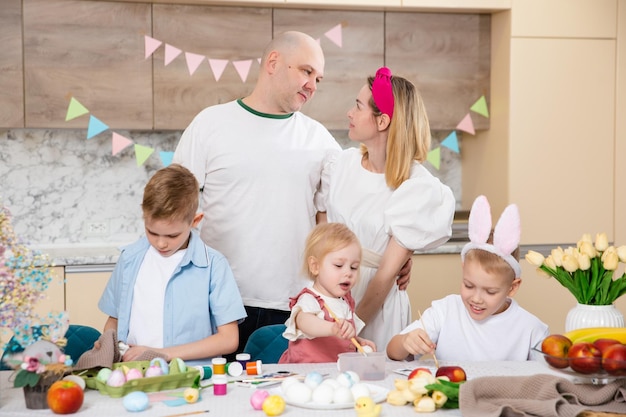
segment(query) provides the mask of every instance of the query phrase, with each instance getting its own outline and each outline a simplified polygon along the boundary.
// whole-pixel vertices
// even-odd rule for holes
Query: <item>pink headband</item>
[[[382,67],[377,70],[375,78],[372,84],[372,93],[373,101],[381,112],[388,115],[390,119],[393,117],[394,107],[394,99],[391,81],[392,74],[390,69],[386,67]]]

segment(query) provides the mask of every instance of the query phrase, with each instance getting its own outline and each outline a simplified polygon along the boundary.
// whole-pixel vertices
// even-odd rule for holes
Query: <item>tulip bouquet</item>
[[[558,247],[552,250],[550,255],[546,257],[539,253],[531,250],[526,254],[525,259],[541,271],[553,277],[573,294],[578,303],[589,305],[609,305],[626,292],[626,272],[614,280],[613,274],[618,268],[620,262],[626,263],[626,245],[618,247],[610,246],[606,234],[597,234],[594,242],[589,234],[584,234],[575,247],[569,247],[565,249]]]

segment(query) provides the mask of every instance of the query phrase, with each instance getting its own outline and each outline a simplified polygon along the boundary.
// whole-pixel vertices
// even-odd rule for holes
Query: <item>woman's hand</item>
[[[398,273],[398,277],[396,281],[397,285],[398,285],[399,289],[403,291],[407,289],[410,282],[412,265],[412,260],[413,259],[409,258]]]

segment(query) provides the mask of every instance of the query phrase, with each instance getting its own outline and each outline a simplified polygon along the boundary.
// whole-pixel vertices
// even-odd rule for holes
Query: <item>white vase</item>
[[[565,329],[566,332],[574,329],[594,327],[624,327],[624,316],[613,304],[609,305],[587,305],[579,303],[569,311],[566,318]]]

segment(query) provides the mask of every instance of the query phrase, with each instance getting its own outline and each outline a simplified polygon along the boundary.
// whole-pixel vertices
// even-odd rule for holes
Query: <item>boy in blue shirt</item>
[[[247,317],[241,297],[228,262],[222,254],[204,244],[195,229],[204,215],[198,212],[198,182],[190,171],[178,164],[173,164],[156,172],[145,187],[142,205],[146,236],[123,248],[118,261],[100,300],[98,306],[108,317],[103,331],[115,330],[119,341],[130,346],[123,354],[122,361],[135,361],[156,354],[168,360],[179,358],[188,361],[206,361],[210,358],[234,352],[239,344],[238,322]]]

